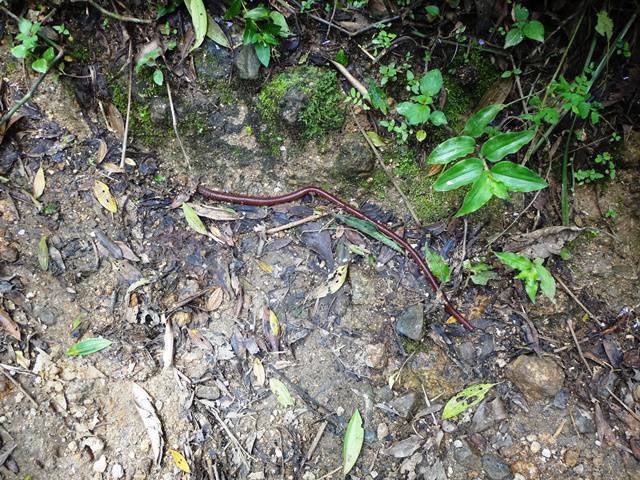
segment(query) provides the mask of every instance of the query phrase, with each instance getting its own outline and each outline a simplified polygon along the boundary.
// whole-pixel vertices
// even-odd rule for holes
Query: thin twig
[[[120,168],[124,170],[125,168],[126,151],[127,147],[131,108],[132,86],[133,79],[132,42],[130,38],[129,43],[128,58],[129,68],[128,81],[127,104],[126,116],[122,144],[121,153]]]
[[[598,317],[595,316],[577,297],[567,286],[558,275],[554,275],[555,280],[558,282],[565,291],[580,307],[589,317],[597,321],[598,321]]]
[[[312,457],[321,439],[328,423],[325,419],[320,426],[316,435],[305,456],[303,463],[307,461],[311,460]]]
[[[153,23],[152,20],[142,19],[134,17],[119,14],[108,10],[103,7],[96,2],[92,0],[71,0],[71,3],[88,3],[101,13],[107,16],[123,22],[127,22],[143,24],[149,24]]]
[[[331,28],[332,27],[336,11],[337,5],[337,0],[334,0],[333,4],[333,8],[330,20],[328,24],[327,30],[325,36],[325,41],[328,40]]]
[[[167,78],[166,85],[167,91],[172,119],[173,129],[186,162],[189,169],[191,169],[191,164],[178,131],[177,122],[173,101],[168,79]]]
[[[369,94],[367,88],[358,80],[341,64],[332,60],[329,60],[330,63],[348,80],[351,84],[362,96],[369,104]]]
[[[220,425],[223,429],[227,435],[235,445],[244,455],[254,461],[258,460],[254,457],[243,447],[241,443],[230,429],[223,420],[220,415],[213,402],[208,400],[203,399],[199,399],[198,402],[205,406],[206,409],[213,415],[215,419]]]
[[[408,199],[402,190],[401,186],[398,183],[393,173],[385,163],[383,157],[373,143],[359,123],[353,111],[351,113],[358,128],[373,152],[379,164],[382,168],[399,194],[412,217],[417,225],[420,227],[421,223],[417,215],[411,205]]]
[[[631,409],[616,395],[611,391],[609,387],[606,388],[609,394],[626,410],[637,420],[640,421],[640,416]]]
[[[339,467],[335,469],[326,474],[321,477],[320,477],[316,480],[323,480],[329,478],[333,475],[338,472],[343,468],[341,467]]]
[[[593,372],[590,366],[587,362],[583,354],[582,349],[576,335],[573,327],[573,323],[571,319],[567,320],[567,325],[569,329],[577,350],[580,358],[584,364],[591,375],[593,375]]]
[[[13,383],[28,399],[30,401],[35,405],[33,406],[39,407],[38,403],[26,390],[20,383],[9,375],[6,371],[2,370],[3,375]]]
[[[265,233],[269,235],[293,228],[306,223],[311,222],[328,215],[328,213],[321,213],[317,214],[314,214],[306,217],[286,224],[266,230]]]

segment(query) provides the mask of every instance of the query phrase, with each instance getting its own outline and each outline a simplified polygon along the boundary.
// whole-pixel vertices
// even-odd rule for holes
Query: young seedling
[[[501,262],[519,272],[514,278],[522,280],[525,285],[525,290],[532,303],[535,304],[537,293],[539,288],[545,296],[555,303],[556,282],[552,275],[543,265],[543,259],[537,258],[533,261],[520,255],[510,252],[495,252],[495,254]]]
[[[542,23],[536,20],[529,20],[529,12],[527,8],[519,4],[515,4],[512,10],[512,17],[515,22],[507,33],[505,39],[505,43],[504,48],[509,48],[519,44],[526,38],[528,38],[540,42],[544,42],[544,27]]]

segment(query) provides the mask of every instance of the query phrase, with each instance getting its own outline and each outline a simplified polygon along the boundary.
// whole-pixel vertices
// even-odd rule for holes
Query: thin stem
[[[71,3],[88,3],[97,10],[104,15],[115,19],[119,21],[126,22],[136,23],[141,24],[149,24],[154,23],[150,20],[127,16],[112,12],[106,9],[93,0],[71,0]]]
[[[561,198],[561,212],[562,222],[564,226],[569,226],[570,217],[569,199],[568,190],[568,174],[569,150],[577,117],[574,116],[566,141],[565,146],[562,163],[562,175]]]

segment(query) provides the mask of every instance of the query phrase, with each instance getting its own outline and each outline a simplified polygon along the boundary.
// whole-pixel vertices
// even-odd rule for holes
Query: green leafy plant
[[[279,45],[280,39],[290,37],[290,31],[285,18],[280,12],[269,9],[262,4],[248,11],[243,0],[235,0],[231,5],[225,14],[224,18],[229,20],[238,16],[241,10],[244,10],[243,16],[245,23],[243,41],[245,45],[254,45],[257,56],[259,60],[265,67],[269,66],[272,53],[271,48]]]
[[[508,70],[504,71],[501,75],[501,78],[509,78],[513,76],[519,76],[522,74],[522,70],[520,68],[516,67],[512,70]]]
[[[615,179],[616,173],[614,158],[609,152],[604,152],[596,155],[594,161],[596,164],[604,167],[604,173],[593,168],[589,169],[582,169],[574,171],[574,178],[579,184],[590,183],[605,178],[607,175],[611,180]]]
[[[368,100],[370,100],[369,97],[365,97],[357,90],[353,87],[350,88],[349,94],[345,97],[345,101],[352,104],[360,107],[364,110],[370,110],[370,108],[366,102]]]
[[[425,245],[424,250],[424,255],[430,270],[442,283],[448,282],[450,278],[450,268],[442,256]]]
[[[408,141],[409,133],[410,133],[408,125],[404,122],[396,122],[393,118],[388,120],[381,120],[380,125],[386,128],[388,132],[396,134],[398,143],[404,144]]]
[[[393,82],[397,80],[397,76],[402,71],[396,66],[395,61],[387,65],[381,65],[378,72],[382,75],[381,82],[382,86],[386,85],[389,81]]]
[[[540,22],[536,20],[529,20],[529,12],[527,8],[519,4],[515,4],[512,10],[512,16],[514,23],[506,34],[504,48],[509,48],[518,45],[526,38],[528,38],[540,42],[544,42],[544,25]]]
[[[535,303],[537,294],[539,288],[546,297],[555,303],[556,282],[552,275],[543,265],[543,259],[537,258],[533,261],[520,255],[510,252],[494,252],[501,262],[519,272],[514,278],[524,281],[525,290],[532,303]]]
[[[491,270],[491,267],[487,264],[483,262],[472,264],[470,260],[464,260],[463,265],[464,269],[469,271],[471,273],[470,278],[473,283],[477,285],[485,285],[491,280],[497,278],[497,274]]]
[[[599,111],[601,105],[597,102],[589,102],[589,92],[592,82],[587,77],[588,71],[577,76],[571,83],[561,74],[558,81],[553,82],[550,86],[550,93],[560,99],[561,108],[565,110],[569,110],[580,118],[585,120],[589,117],[592,124],[594,125],[598,123],[600,118]]]
[[[106,348],[112,344],[111,340],[99,337],[91,338],[80,341],[70,347],[67,351],[67,355],[72,356],[83,356],[98,352]]]
[[[461,207],[455,215],[460,216],[476,211],[484,205],[494,196],[503,199],[509,199],[509,192],[528,192],[543,189],[548,185],[540,176],[526,167],[503,159],[508,156],[516,153],[533,139],[534,134],[533,130],[501,133],[489,126],[499,112],[503,109],[504,105],[497,104],[485,107],[469,118],[463,130],[463,135],[451,138],[441,143],[432,151],[427,160],[429,164],[447,164],[463,158],[443,172],[436,181],[433,188],[437,191],[449,191],[471,184],[471,188],[465,196]],[[488,133],[488,138],[477,152],[477,139]],[[471,153],[476,155],[466,159]]]
[[[22,59],[35,58],[31,64],[31,68],[38,73],[44,73],[48,71],[55,57],[55,52],[52,46],[47,48],[39,55],[35,55],[39,45],[38,33],[41,27],[40,23],[21,18],[18,23],[19,32],[14,39],[20,42],[11,49],[12,54],[15,58]]]
[[[442,75],[439,69],[434,69],[429,71],[423,76],[419,82],[419,94],[411,97],[411,101],[402,102],[397,105],[396,109],[399,114],[405,117],[409,125],[415,126],[424,124],[428,122],[436,126],[445,125],[447,121],[445,114],[438,110],[432,110],[430,106],[433,104],[433,99],[441,90],[443,83]]]
[[[383,26],[372,39],[372,44],[374,47],[374,56],[377,56],[380,50],[386,49],[390,47],[393,41],[397,36],[396,34],[387,32]]]

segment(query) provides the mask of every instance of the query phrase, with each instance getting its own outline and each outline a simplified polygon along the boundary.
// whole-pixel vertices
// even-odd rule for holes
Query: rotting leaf
[[[497,384],[477,384],[468,387],[449,399],[443,410],[442,419],[445,420],[452,418],[481,402],[492,387]]]
[[[132,391],[135,405],[141,418],[151,442],[151,446],[154,456],[155,463],[158,464],[162,456],[162,452],[164,444],[162,425],[156,413],[152,399],[146,391],[134,382],[132,385]]]
[[[348,226],[354,228],[376,240],[377,240],[399,252],[403,252],[402,248],[394,241],[379,231],[374,224],[368,221],[359,219],[355,217],[347,215],[336,215],[337,219]]]
[[[170,453],[174,463],[177,468],[186,473],[191,473],[189,465],[185,457],[178,451],[173,449],[169,449],[169,453]]]
[[[505,246],[504,249],[508,251],[512,251],[529,258],[546,258],[554,254],[560,254],[560,252],[567,242],[574,240],[584,229],[579,227],[565,226],[552,226],[533,231],[525,234],[514,235]]]
[[[278,402],[281,406],[286,408],[294,405],[295,401],[285,384],[280,380],[275,378],[271,378],[269,383],[270,389],[275,396]]]
[[[19,328],[17,324],[6,311],[0,308],[0,327],[7,331],[8,334],[14,338],[19,341],[21,340],[21,334]]]
[[[67,355],[72,356],[83,356],[98,352],[106,348],[112,344],[111,340],[99,337],[91,338],[80,341],[70,347],[67,351]]]
[[[108,152],[108,148],[106,143],[103,139],[99,139],[99,145],[96,156],[96,164],[100,165],[105,158]]]
[[[190,338],[193,343],[201,349],[208,352],[212,352],[215,350],[213,344],[196,329],[192,329],[187,331]]]
[[[33,185],[33,195],[35,199],[40,198],[44,192],[46,184],[44,169],[42,164],[41,164],[34,178]]]
[[[212,312],[218,309],[221,305],[224,297],[224,293],[221,287],[216,287],[209,296],[206,301],[206,307],[207,311]]]
[[[228,221],[237,220],[241,218],[240,214],[238,214],[235,210],[228,208],[220,207],[216,207],[205,205],[198,204],[192,203],[194,204],[190,204],[195,211],[199,216],[205,217],[213,220],[220,221]]]
[[[358,409],[355,409],[347,426],[344,437],[343,444],[343,467],[342,472],[345,477],[355,465],[357,461],[361,451],[364,439],[364,429],[362,425],[362,419]]]
[[[345,282],[347,277],[348,268],[348,264],[344,264],[337,267],[335,271],[332,274],[327,282],[316,289],[313,295],[313,299],[318,299],[326,297],[328,295],[336,293],[342,286]]]
[[[266,379],[266,375],[264,366],[260,358],[253,358],[252,367],[252,371],[255,378],[255,384],[260,387],[264,386]]]
[[[198,233],[204,235],[209,236],[209,233],[204,224],[195,211],[191,205],[186,202],[182,204],[182,209],[184,213],[186,221],[191,228]]]
[[[42,235],[38,245],[38,253],[37,255],[39,265],[42,271],[47,271],[49,266],[49,252],[47,242],[47,235]]]
[[[123,118],[119,110],[111,103],[106,104],[106,115],[108,123],[108,128],[119,136],[122,137],[125,131]]]
[[[264,272],[268,274],[272,274],[273,272],[273,266],[266,262],[262,260],[258,260],[257,263],[258,263],[258,267]]]
[[[110,212],[115,213],[117,212],[117,204],[108,186],[99,180],[95,180],[94,188],[93,192],[98,201],[104,208]]]

